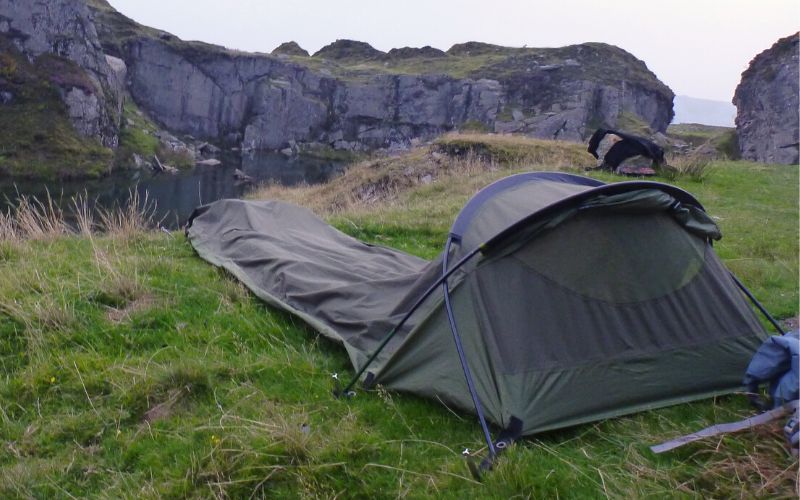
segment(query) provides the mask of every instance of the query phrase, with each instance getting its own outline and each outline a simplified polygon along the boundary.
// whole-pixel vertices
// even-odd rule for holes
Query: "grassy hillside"
[[[752,413],[741,395],[657,410],[532,437],[513,446],[481,484],[471,480],[460,452],[481,453],[481,434],[474,416],[454,413],[438,403],[379,389],[342,402],[331,397],[332,373],[351,374],[345,351],[315,334],[297,320],[263,305],[231,278],[198,259],[182,235],[146,232],[132,212],[101,222],[111,233],[89,235],[90,221],[84,218],[84,234],[70,234],[45,207],[24,205],[18,215],[0,219],[0,497],[59,497],[91,495],[105,497],[372,497],[419,496],[510,498],[514,496],[576,498],[607,496],[797,497],[797,462],[783,448],[779,424],[693,444],[656,458],[647,446],[712,424],[741,418]],[[290,190],[272,187],[260,194],[306,203],[342,230],[361,238],[432,258],[439,251],[451,221],[464,201],[482,185],[535,163],[535,169],[572,169],[571,153],[539,141],[479,136],[452,136],[403,156],[363,162],[327,185]],[[680,176],[675,182],[700,197],[725,234],[716,250],[779,318],[798,314],[798,168],[735,162],[712,163],[702,181]],[[606,180],[621,180],[606,174],[591,174]]]

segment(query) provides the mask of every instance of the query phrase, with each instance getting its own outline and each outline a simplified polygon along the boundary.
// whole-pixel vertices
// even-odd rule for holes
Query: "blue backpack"
[[[694,441],[724,433],[735,432],[761,425],[782,417],[791,416],[784,427],[784,433],[793,455],[797,456],[800,439],[800,419],[798,419],[798,397],[800,390],[800,371],[798,367],[798,351],[800,351],[800,338],[797,330],[780,336],[773,336],[767,339],[755,353],[746,371],[743,383],[747,388],[749,400],[763,413],[740,421],[715,425],[694,433],[650,447],[654,453],[662,453]],[[769,402],[762,399],[759,392],[761,384],[768,384]]]
[[[780,336],[773,336],[766,340],[754,355],[747,369],[743,382],[747,389],[751,403],[761,411],[779,407],[798,400],[800,389],[800,371],[798,367],[798,351],[800,351],[800,338],[797,331],[793,331]],[[800,442],[800,423],[796,407],[794,412],[784,428],[784,433],[788,441],[793,454],[797,455]],[[759,394],[760,385],[769,383],[768,392],[771,401],[764,401]]]
[[[797,331],[793,331],[780,336],[772,336],[766,340],[754,355],[746,371],[743,382],[749,393],[750,400],[759,410],[763,411],[780,406],[790,401],[798,399],[800,381],[798,367],[798,353],[800,342]],[[764,401],[759,395],[759,385],[769,383],[768,391],[771,402]]]

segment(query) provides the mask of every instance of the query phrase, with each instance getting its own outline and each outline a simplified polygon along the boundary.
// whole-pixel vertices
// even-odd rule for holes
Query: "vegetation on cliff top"
[[[146,232],[136,210],[106,218],[107,234],[90,234],[91,221],[84,215],[81,235],[70,235],[50,208],[23,203],[19,213],[0,219],[0,497],[98,496],[115,497],[337,497],[436,496],[462,498],[642,496],[796,497],[796,461],[783,449],[780,423],[754,431],[695,443],[665,456],[652,456],[647,445],[719,422],[738,419],[752,413],[742,395],[675,406],[532,437],[510,448],[481,485],[470,478],[460,451],[481,449],[480,430],[472,416],[452,412],[436,402],[378,389],[345,402],[331,398],[332,373],[351,374],[347,354],[291,317],[266,306],[230,277],[199,259],[180,233]],[[569,144],[487,136],[451,136],[405,155],[360,163],[331,185],[295,190],[273,188],[261,194],[308,202],[343,231],[371,242],[397,247],[430,259],[439,252],[451,221],[465,200],[485,183],[517,171],[537,158],[541,169],[573,169]],[[726,235],[716,250],[779,318],[797,314],[798,229],[796,168],[727,162],[712,164],[704,182],[679,177],[678,183],[701,198]],[[596,173],[603,180],[618,180],[607,174]]]

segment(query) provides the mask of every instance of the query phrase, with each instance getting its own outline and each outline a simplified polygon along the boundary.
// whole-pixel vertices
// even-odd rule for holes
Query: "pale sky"
[[[170,32],[185,40],[200,40],[246,51],[268,52],[284,41],[294,40],[311,53],[334,40],[344,38],[364,41],[383,51],[396,47],[429,45],[445,50],[454,44],[473,40],[509,46],[554,47],[590,41],[603,42],[619,46],[643,60],[651,70],[677,94],[729,102],[742,72],[756,54],[768,48],[778,39],[797,32],[800,27],[800,0],[546,0],[441,1],[431,0],[309,0],[305,1],[245,0],[109,0],[115,8],[138,22]]]

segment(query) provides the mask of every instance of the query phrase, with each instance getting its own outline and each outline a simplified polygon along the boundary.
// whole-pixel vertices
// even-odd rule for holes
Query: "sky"
[[[242,0],[109,0],[117,10],[141,23],[170,32],[186,40],[199,40],[245,51],[268,52],[284,41],[294,40],[311,53],[339,38],[364,41],[383,51],[396,47],[429,45],[445,50],[457,42],[478,41],[508,46],[555,47],[592,41],[617,45],[643,60],[652,71],[677,94],[730,102],[741,75],[755,55],[768,48],[778,39],[797,32],[800,27],[800,0],[608,0],[604,2],[588,0],[393,0],[310,0],[304,1]]]

